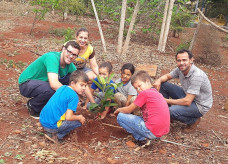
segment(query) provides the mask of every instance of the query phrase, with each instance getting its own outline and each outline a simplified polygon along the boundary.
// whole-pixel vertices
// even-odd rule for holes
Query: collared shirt
[[[195,97],[194,101],[195,101],[200,113],[203,115],[209,111],[209,110],[212,106],[213,101],[212,94],[212,90],[210,82],[206,74],[200,69],[193,64],[192,65],[187,75],[185,77],[184,74],[178,69],[180,68],[176,68],[170,73],[173,79],[174,78],[179,78],[181,85],[185,93],[187,94],[187,93],[195,95]]]

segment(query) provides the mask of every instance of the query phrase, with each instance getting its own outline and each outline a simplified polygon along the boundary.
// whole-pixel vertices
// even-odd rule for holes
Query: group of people
[[[213,103],[211,84],[206,74],[193,64],[193,56],[191,52],[186,49],[176,52],[176,59],[177,67],[169,73],[162,76],[154,82],[147,72],[142,70],[135,72],[135,66],[131,63],[124,64],[120,70],[121,78],[115,81],[110,81],[110,83],[124,83],[121,87],[113,89],[115,101],[119,107],[113,112],[117,117],[117,123],[135,137],[135,142],[139,145],[148,145],[152,139],[158,138],[169,133],[170,121],[175,120],[185,123],[186,127],[182,130],[185,134],[195,132],[196,128],[199,123],[202,116],[209,111]],[[105,78],[110,76],[113,68],[111,62],[104,62],[98,67],[93,47],[88,43],[89,33],[87,29],[81,28],[76,33],[75,40],[69,41],[63,45],[61,52],[48,52],[37,59],[26,68],[19,77],[19,88],[21,95],[30,98],[27,103],[28,110],[31,116],[38,119],[49,137],[56,137],[60,143],[63,141],[63,137],[68,134],[71,130],[81,126],[86,120],[84,116],[76,113],[79,102],[79,96],[85,94],[89,102],[94,103],[100,103],[99,99],[93,97],[93,92],[100,88],[94,83],[89,87],[88,82],[92,80],[99,82],[97,78],[98,75]],[[170,83],[168,81],[177,78],[180,80],[181,86]],[[110,110],[108,107],[101,114],[101,119],[104,119]],[[135,110],[140,110],[141,114],[134,114]],[[90,64],[90,69],[85,66],[88,61]],[[90,103],[86,103],[87,108]]]

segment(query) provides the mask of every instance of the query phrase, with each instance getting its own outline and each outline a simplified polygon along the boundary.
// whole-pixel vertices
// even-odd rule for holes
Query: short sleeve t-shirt
[[[65,66],[65,68],[61,68],[60,65],[60,59],[61,53],[59,52],[50,52],[43,55],[30,64],[22,73],[19,78],[18,82],[21,84],[29,80],[35,80],[48,81],[48,77],[47,73],[55,73],[59,75],[61,79],[62,76],[63,77],[69,73],[71,73],[76,70],[76,68],[73,63],[70,64]]]
[[[60,87],[50,99],[46,105],[45,105],[40,114],[40,122],[42,125],[44,127],[52,129],[56,129],[61,126],[63,120],[65,120],[65,117],[67,109],[71,110],[74,112],[76,112],[77,107],[79,100],[79,98],[76,92],[71,88],[68,86],[64,85]]]
[[[126,97],[128,97],[128,95],[136,96],[137,94],[137,92],[133,86],[132,87],[131,81],[128,81],[127,83],[122,86],[117,88],[117,92],[123,93],[122,94]],[[117,80],[116,79],[115,83],[121,83],[122,82],[121,78]]]
[[[92,90],[93,88],[94,90],[99,89],[99,92],[103,91],[93,82],[91,86]],[[97,76],[94,80],[102,86],[99,82]],[[114,87],[110,87],[110,89],[112,89],[115,93],[115,88]],[[108,85],[112,83],[115,83],[111,80],[109,84],[106,85]]]
[[[139,106],[142,112],[143,118],[145,122],[146,127],[157,137],[160,137],[166,134],[168,134],[170,126],[170,114],[168,106],[164,98],[155,88],[151,88],[140,92],[135,101],[134,102],[135,105]]]
[[[212,90],[210,82],[207,76],[202,70],[198,68],[193,64],[190,69],[190,70],[186,76],[178,69],[180,68],[176,68],[169,74],[173,77],[171,78],[179,78],[181,85],[185,93],[187,94],[187,93],[195,95],[195,97],[194,101],[195,101],[200,113],[203,115],[208,112],[210,108],[211,108],[213,103]]]
[[[85,52],[83,53],[85,54],[80,54],[75,60],[75,64],[78,69],[80,68],[84,68],[89,59],[92,59],[95,55],[95,51],[91,45],[89,43],[88,46]]]

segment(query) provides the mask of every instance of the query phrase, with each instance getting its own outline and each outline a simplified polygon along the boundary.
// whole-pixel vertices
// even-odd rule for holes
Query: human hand
[[[85,110],[87,109],[87,105],[85,104],[86,105],[82,106],[82,109]]]
[[[114,115],[117,116],[120,111],[118,110],[121,108],[119,108],[114,111]]]
[[[153,87],[159,91],[161,86],[161,81],[159,79],[154,82]]]
[[[78,115],[79,119],[79,120],[81,123],[82,124],[86,123],[85,122],[85,117],[82,115]]]

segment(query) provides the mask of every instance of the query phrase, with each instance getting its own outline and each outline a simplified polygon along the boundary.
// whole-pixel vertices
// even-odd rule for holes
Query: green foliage
[[[108,18],[113,20],[114,21],[118,22],[120,17],[119,17],[120,15],[122,3],[122,0],[108,0],[104,1],[102,0],[100,1],[96,1],[94,2],[100,19]],[[92,7],[90,10],[93,11]],[[113,5],[114,4],[116,5]]]
[[[184,28],[182,27],[188,27],[193,19],[193,16],[189,13],[183,12],[185,11],[180,10],[175,7],[174,10],[174,11],[171,21],[171,28],[174,32],[174,34],[177,33],[182,32]]]
[[[18,160],[22,160],[25,156],[26,155],[21,154],[17,154],[14,158]]]
[[[228,33],[225,38],[226,38],[226,41],[228,41]]]
[[[37,22],[38,21],[44,19],[44,18],[46,14],[50,9],[50,8],[54,5],[52,4],[56,2],[52,0],[34,0],[30,1],[30,3],[33,7],[34,6],[36,7],[32,10],[35,14],[32,25],[30,32],[30,36],[32,34],[34,27]]]
[[[186,40],[188,41],[181,42],[176,49],[176,51],[178,51],[182,49],[189,49],[189,45],[190,47],[191,40]]]
[[[22,61],[15,62],[14,60],[1,59],[0,61],[0,65],[4,65],[8,68],[13,68],[24,69],[24,67],[28,65],[27,63],[23,63]]]
[[[122,83],[112,83],[110,84],[111,79],[114,77],[114,73],[113,73],[108,77],[110,78],[104,78],[100,76],[96,77],[98,78],[98,82],[94,80],[92,81],[101,89],[104,96],[101,99],[100,105],[95,103],[91,103],[90,108],[89,106],[89,111],[93,112],[94,113],[100,113],[104,111],[105,109],[105,107],[117,106],[117,104],[116,103],[112,103],[111,100],[114,100],[114,94],[113,89],[109,89],[114,86],[115,90],[119,87],[123,85]],[[97,96],[99,96],[98,94]]]
[[[225,18],[228,14],[228,1],[226,0],[207,0],[209,1],[205,1],[205,15],[208,17],[215,18],[219,16],[219,15],[223,15],[224,17]],[[202,2],[198,5],[201,6],[202,6]]]
[[[5,164],[5,163],[4,159],[0,159],[0,164]]]
[[[59,29],[54,29],[52,26],[49,30],[49,34],[51,34],[55,35],[59,37],[64,37],[64,42],[66,42],[70,40],[73,40],[74,38],[74,33],[76,29],[66,28],[68,29],[63,28]]]
[[[74,38],[74,34],[75,30],[73,30],[70,28],[69,27],[66,31],[65,35],[64,36],[64,42],[66,42],[70,40],[73,40]]]
[[[50,10],[54,11],[55,10],[60,11],[63,16],[65,12],[73,14],[81,15],[85,13],[85,7],[83,1],[84,0],[33,0],[29,3],[33,6],[35,6],[36,7],[32,10],[35,14],[30,34],[32,34],[33,29],[37,21],[44,19],[47,12],[51,11]]]
[[[83,15],[85,12],[85,8],[84,1],[82,0],[54,0],[59,2],[55,4],[54,9],[55,9],[61,12],[62,16],[65,12],[72,14],[73,15]],[[63,19],[64,21],[64,18]]]
[[[158,36],[160,33],[161,25],[163,18],[164,11],[165,5],[165,1],[158,0],[148,1],[144,0],[140,0],[140,9],[137,16],[136,25],[139,24],[143,25],[140,28],[143,33],[150,33],[154,37]],[[104,1],[96,1],[95,3],[100,19],[104,19],[105,18],[111,19],[117,23],[119,23],[121,14],[122,2],[122,0],[108,0]],[[182,31],[184,27],[188,26],[188,21],[192,18],[189,18],[190,14],[186,14],[186,13],[190,13],[188,9],[186,3],[190,0],[176,0],[175,4],[174,5],[173,15],[175,18],[172,25],[171,26],[172,29],[177,31],[178,32]],[[134,12],[134,8],[136,4],[136,0],[128,0],[127,3],[126,13],[125,24],[126,30],[128,26],[131,21],[133,12]],[[126,33],[124,30],[124,35],[125,37]]]
[[[16,50],[12,52],[7,52],[7,56],[11,57],[19,55],[18,51]]]

